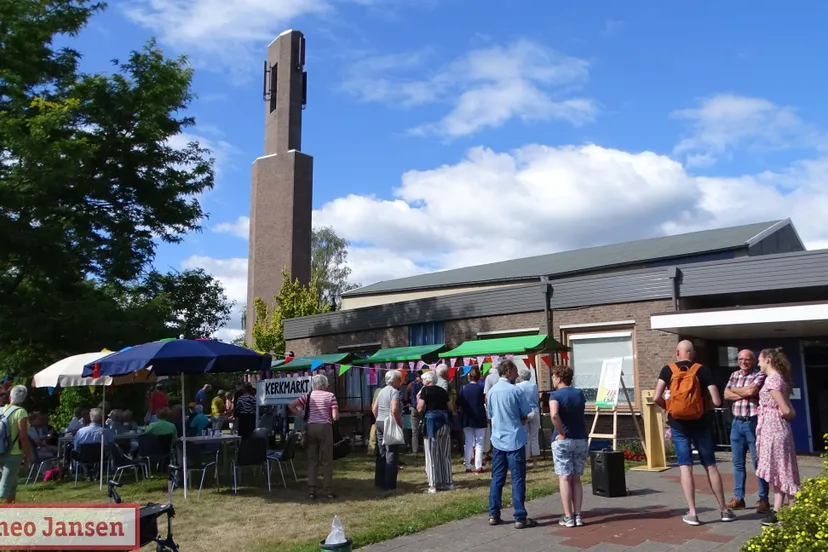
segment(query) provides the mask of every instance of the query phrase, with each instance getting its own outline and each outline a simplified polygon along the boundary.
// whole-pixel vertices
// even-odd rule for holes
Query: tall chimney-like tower
[[[305,283],[310,282],[311,258],[313,158],[301,152],[302,114],[307,98],[307,75],[304,70],[305,56],[305,38],[301,32],[290,30],[282,33],[269,46],[263,74],[263,92],[265,107],[265,154],[254,161],[252,169],[246,333],[247,343],[252,344],[252,328],[255,317],[254,300],[259,297],[270,304],[282,286],[282,271],[286,268],[291,277]]]

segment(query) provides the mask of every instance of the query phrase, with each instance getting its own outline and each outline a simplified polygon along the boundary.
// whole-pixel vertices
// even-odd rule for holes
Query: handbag
[[[384,422],[382,441],[381,445],[385,446],[404,445],[405,441],[404,433],[401,427],[397,423],[393,416],[389,415]]]

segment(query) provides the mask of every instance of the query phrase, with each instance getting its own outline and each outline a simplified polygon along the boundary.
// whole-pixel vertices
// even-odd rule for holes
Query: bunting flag
[[[310,371],[312,372],[314,371],[323,365],[323,362],[319,361],[313,361],[311,364]]]
[[[454,367],[458,359],[455,357],[453,357],[449,359],[450,364],[449,365],[450,367]]]
[[[532,367],[536,367],[537,365],[537,359],[535,354],[531,354],[527,355],[528,358]]]
[[[552,366],[552,356],[550,355],[542,355],[541,357],[542,361],[546,364],[547,368]]]
[[[505,355],[505,358],[511,360],[515,355],[510,353]]]
[[[531,369],[532,368],[533,368],[531,359],[528,356],[522,359],[527,368]]]
[[[454,367],[450,367],[448,372],[449,376],[449,382],[451,382],[455,377],[457,370],[458,369]]]
[[[485,363],[482,365],[482,369],[481,373],[482,375],[486,375],[489,370],[492,366],[491,363]]]
[[[569,356],[568,351],[561,351],[560,353],[562,360],[567,361],[569,361]]]
[[[478,366],[479,365],[483,365],[486,361],[486,357],[484,356],[479,356],[476,358]]]
[[[95,394],[96,390],[96,386],[89,386],[90,392],[93,394]]]
[[[49,388],[48,386],[48,392],[49,396],[52,396],[54,392],[55,388],[50,386]]]
[[[372,365],[369,370],[369,386],[376,386],[377,384],[377,372],[376,367]]]
[[[393,365],[393,363],[391,362],[386,362],[385,365],[385,369],[387,370],[391,370]],[[375,365],[370,365],[373,366]]]
[[[491,355],[491,361],[494,367],[498,365],[500,360],[500,356],[498,355]]]
[[[422,369],[425,365],[425,362],[421,360],[418,360],[416,364],[416,369],[418,370]]]
[[[405,363],[403,362],[397,362],[396,365],[396,369],[400,371],[404,370],[405,366]]]
[[[100,368],[98,363],[95,363],[94,365],[93,374],[93,378],[99,378],[100,376]]]
[[[470,357],[463,357],[463,362],[464,366],[470,366],[472,361],[472,358]]]
[[[463,366],[462,369],[461,376],[467,376],[470,371],[472,367],[470,366]]]
[[[351,367],[351,365],[340,365],[339,368],[339,374],[340,376],[345,374]]]
[[[416,363],[415,361],[409,361],[409,367],[412,372],[415,369]]]

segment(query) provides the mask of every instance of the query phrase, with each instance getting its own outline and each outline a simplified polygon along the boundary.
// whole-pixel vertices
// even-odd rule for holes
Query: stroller
[[[179,546],[173,541],[172,520],[175,516],[175,511],[172,505],[172,492],[174,484],[172,478],[173,471],[171,468],[168,486],[168,497],[167,504],[150,503],[140,508],[140,526],[139,531],[141,547],[155,542],[157,552],[180,552]],[[108,495],[113,504],[121,504],[122,500],[116,489],[122,484],[111,479],[108,484]],[[163,540],[158,533],[158,518],[165,515],[167,519],[167,534]]]

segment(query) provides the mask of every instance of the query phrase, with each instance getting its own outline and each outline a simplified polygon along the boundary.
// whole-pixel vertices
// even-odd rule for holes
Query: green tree
[[[253,341],[252,348],[258,351],[281,354],[285,353],[284,326],[284,320],[304,316],[328,312],[330,306],[320,303],[317,289],[314,285],[301,284],[298,279],[291,280],[287,271],[283,271],[283,281],[280,291],[273,299],[273,303],[269,304],[261,298],[254,299],[254,318],[252,330]]]
[[[337,235],[332,227],[313,228],[312,244],[311,280],[316,289],[321,303],[327,305],[339,302],[343,292],[360,287],[359,284],[349,282],[351,270],[347,265],[347,249],[349,242]]]

